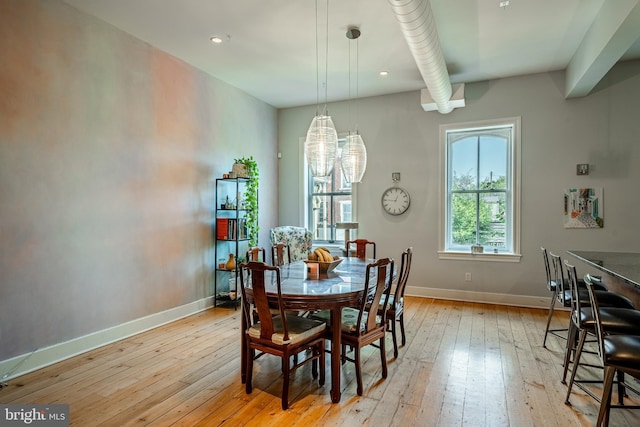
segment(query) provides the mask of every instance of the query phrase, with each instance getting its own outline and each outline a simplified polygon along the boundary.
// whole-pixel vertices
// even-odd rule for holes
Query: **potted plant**
[[[259,172],[257,163],[251,156],[234,159],[234,170],[236,169],[235,164],[243,165],[246,172],[245,176],[248,180],[243,198],[244,208],[246,211],[246,219],[247,235],[250,242],[250,246],[258,246],[258,233],[259,229],[258,222],[258,190]]]

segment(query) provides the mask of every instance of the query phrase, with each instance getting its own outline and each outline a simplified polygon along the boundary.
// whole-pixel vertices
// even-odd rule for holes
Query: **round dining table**
[[[341,398],[341,311],[343,307],[356,306],[361,300],[364,289],[366,269],[367,264],[375,260],[365,260],[353,257],[346,257],[332,272],[315,274],[309,272],[307,264],[303,261],[298,261],[280,266],[282,296],[288,310],[312,311],[325,310],[330,310],[331,350],[331,398],[333,403],[338,403]],[[276,275],[268,271],[264,273],[268,299],[277,307],[277,294]],[[247,350],[244,336],[246,328],[246,322],[244,314],[242,318],[241,373],[242,382],[246,383],[246,368],[244,362]],[[247,286],[246,290],[247,300],[251,302],[251,289]],[[371,272],[371,283],[375,283],[375,273]]]

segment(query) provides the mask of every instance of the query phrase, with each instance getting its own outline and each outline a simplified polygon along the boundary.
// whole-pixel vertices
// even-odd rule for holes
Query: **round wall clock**
[[[410,195],[406,190],[397,186],[389,188],[383,192],[381,202],[383,207],[386,212],[392,215],[400,215],[406,212],[410,205]]]

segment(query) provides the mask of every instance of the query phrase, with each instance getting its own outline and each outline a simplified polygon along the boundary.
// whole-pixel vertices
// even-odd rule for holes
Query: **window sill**
[[[522,256],[521,254],[487,253],[482,253],[478,254],[467,252],[438,251],[438,255],[439,259],[446,260],[486,261],[493,262],[519,262]]]

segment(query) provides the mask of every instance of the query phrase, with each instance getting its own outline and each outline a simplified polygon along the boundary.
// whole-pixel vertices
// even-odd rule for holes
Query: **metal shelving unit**
[[[216,180],[215,202],[216,200],[215,221],[213,233],[215,265],[214,284],[214,306],[232,304],[237,308],[240,296],[238,275],[240,262],[249,248],[249,241],[246,228],[246,212],[242,204],[242,195],[245,191],[249,178],[220,178]],[[234,256],[236,263],[235,268],[230,270],[225,267],[230,254]],[[221,267],[222,263],[226,264]]]

